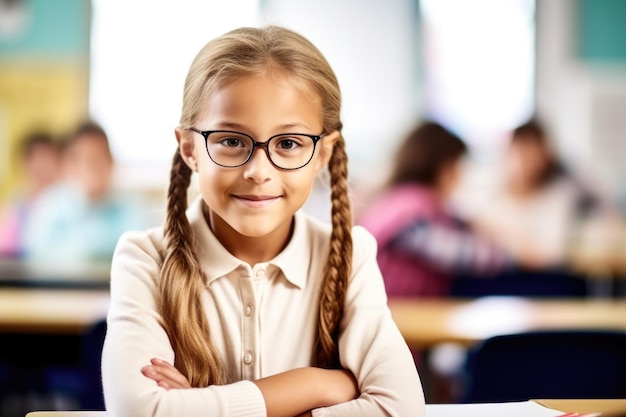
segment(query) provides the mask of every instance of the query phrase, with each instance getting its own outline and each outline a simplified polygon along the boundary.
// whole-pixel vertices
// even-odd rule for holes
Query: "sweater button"
[[[250,364],[252,363],[252,354],[250,353],[246,353],[246,355],[244,357],[244,362],[249,365]]]
[[[252,313],[252,306],[250,305],[246,305],[245,310],[245,314],[246,316],[250,316]]]

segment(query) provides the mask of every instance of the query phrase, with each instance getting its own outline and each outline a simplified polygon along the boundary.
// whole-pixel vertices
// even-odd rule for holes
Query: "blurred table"
[[[110,262],[99,261],[81,262],[75,262],[71,264],[59,264],[28,262],[18,259],[0,258],[0,287],[58,288],[77,289],[108,289],[110,279]]]
[[[388,302],[394,319],[409,346],[416,349],[426,349],[441,343],[452,342],[468,346],[488,337],[500,334],[543,329],[614,329],[626,331],[626,300],[614,299],[540,299],[513,297],[485,297],[472,300],[446,299],[393,299]]]
[[[25,333],[49,333],[78,334],[106,317],[109,305],[109,290],[82,290],[27,288],[0,288],[0,332]]]
[[[626,220],[621,216],[593,217],[579,223],[576,234],[572,238],[567,257],[568,266],[574,271],[579,273],[588,278],[590,295],[602,297],[616,296],[616,286],[621,285],[626,276]]]

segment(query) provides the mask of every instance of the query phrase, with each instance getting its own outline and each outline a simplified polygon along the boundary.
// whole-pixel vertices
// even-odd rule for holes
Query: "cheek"
[[[297,204],[304,204],[304,203],[312,191],[314,181],[316,174],[314,167],[304,167],[309,169],[299,171],[295,173],[297,175],[287,175],[283,180],[285,187],[291,195],[291,199],[297,200]]]
[[[198,175],[198,187],[199,191],[206,203],[210,206],[214,206],[224,199],[221,197],[226,193],[229,187],[235,180],[233,177],[233,173],[229,172],[223,172],[213,169],[200,169]]]

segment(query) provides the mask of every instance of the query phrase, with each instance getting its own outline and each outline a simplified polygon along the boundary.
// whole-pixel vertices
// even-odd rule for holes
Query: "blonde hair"
[[[296,82],[304,82],[314,90],[319,97],[323,127],[326,132],[341,131],[340,112],[341,96],[336,76],[320,51],[304,37],[290,30],[275,26],[263,28],[240,28],[227,33],[209,42],[198,54],[192,63],[185,82],[180,127],[191,127],[205,107],[208,97],[217,89],[246,76],[276,71]],[[209,325],[202,304],[202,293],[204,289],[204,278],[194,246],[194,236],[185,213],[187,208],[187,193],[192,173],[177,150],[173,158],[167,202],[166,221],[164,231],[166,246],[159,284],[159,310],[175,354],[175,365],[188,379],[193,387],[199,387],[226,383],[225,370],[209,335]],[[339,325],[342,315],[352,260],[352,243],[351,236],[352,218],[347,183],[347,159],[344,140],[341,136],[334,147],[328,166],[330,175],[332,208],[332,230],[328,257],[324,272],[319,304],[318,332],[315,349],[315,365],[322,367],[336,367],[340,365],[337,345]]]

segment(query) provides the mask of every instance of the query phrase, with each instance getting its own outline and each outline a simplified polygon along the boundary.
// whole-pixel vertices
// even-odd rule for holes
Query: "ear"
[[[337,129],[329,134],[325,135],[323,139],[319,143],[321,144],[319,156],[316,161],[315,166],[316,172],[318,172],[324,168],[328,163],[332,155],[334,149],[335,143],[340,139],[340,133]]]
[[[197,171],[198,167],[195,143],[192,132],[186,129],[180,127],[176,127],[175,132],[176,138],[179,145],[179,151],[183,159],[188,166],[193,172]]]

